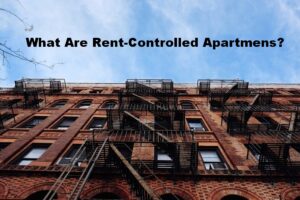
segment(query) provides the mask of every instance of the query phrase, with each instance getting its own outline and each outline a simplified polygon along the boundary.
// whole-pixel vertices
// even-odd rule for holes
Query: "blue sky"
[[[253,82],[271,82],[300,83],[300,1],[276,0],[195,0],[185,1],[167,0],[163,1],[149,0],[140,1],[136,0],[80,0],[76,1],[72,0],[0,0],[0,7],[12,11],[34,27],[32,31],[24,31],[24,25],[14,17],[0,10],[0,42],[4,42],[11,48],[21,50],[25,56],[50,64],[64,62],[51,69],[43,66],[37,66],[8,57],[9,63],[0,63],[0,85],[12,85],[14,80],[24,77],[37,78],[65,78],[69,82],[123,82],[128,78],[170,78],[177,82],[195,82],[200,78],[238,78]],[[169,39],[176,37],[191,39],[197,37],[201,39],[208,37],[221,40],[238,38],[242,39],[275,40],[280,37],[284,38],[283,47],[279,48],[222,48],[215,50],[208,48],[94,48],[27,48],[25,37],[41,37],[45,39],[51,39],[71,37],[75,39],[82,39],[89,40],[94,37],[112,39],[136,37],[142,39],[150,39],[154,38]]]

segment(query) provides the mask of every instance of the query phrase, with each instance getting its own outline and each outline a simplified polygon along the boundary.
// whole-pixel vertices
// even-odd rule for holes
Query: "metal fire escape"
[[[56,193],[68,178],[74,177],[75,167],[78,172],[78,163],[81,163],[82,172],[77,174],[78,180],[68,197],[70,199],[78,199],[85,185],[91,174],[108,169],[119,171],[128,182],[135,193],[140,199],[151,200],[158,200],[159,198],[147,184],[146,179],[150,177],[158,181],[162,187],[165,187],[156,174],[158,172],[170,173],[179,172],[192,174],[197,170],[197,146],[193,138],[193,133],[188,131],[183,130],[184,126],[176,125],[167,120],[166,127],[161,124],[157,126],[154,124],[159,122],[157,116],[169,117],[180,125],[184,119],[184,115],[180,115],[183,112],[177,110],[177,100],[172,92],[173,86],[173,82],[155,80],[154,82],[146,79],[146,83],[155,85],[154,88],[139,81],[132,83],[130,80],[126,85],[126,91],[122,91],[119,95],[120,105],[118,109],[107,109],[108,121],[109,130],[95,129],[92,136],[83,143],[69,164],[61,174],[47,195],[43,200],[53,199]],[[142,147],[144,145],[149,146],[155,156],[162,147],[170,159],[166,161],[158,160],[156,156],[151,160],[146,160],[142,157],[137,156],[134,149]],[[147,111],[152,117],[153,122],[147,122],[143,121],[143,115],[147,117]],[[82,154],[87,154],[86,159],[82,161]],[[166,112],[174,111],[174,117]],[[158,83],[161,83],[161,87],[156,88]],[[168,97],[163,97],[165,92]],[[176,112],[180,113],[178,118]],[[177,130],[172,129],[177,126]],[[175,195],[174,199],[179,199]],[[159,113],[163,110],[163,114]]]

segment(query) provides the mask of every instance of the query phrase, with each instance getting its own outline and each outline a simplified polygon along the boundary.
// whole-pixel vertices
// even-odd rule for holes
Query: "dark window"
[[[206,127],[204,125],[203,121],[200,119],[187,119],[189,126],[191,131],[207,131]]]
[[[186,95],[187,93],[187,91],[185,90],[177,90],[176,93],[180,95]]]
[[[63,117],[63,119],[61,120],[53,127],[54,129],[67,130],[71,125],[77,118],[78,117]]]
[[[17,161],[18,165],[28,165],[33,161],[37,160],[38,159],[42,156],[49,146],[49,144],[38,144],[40,145],[35,145],[31,147],[28,151],[25,152],[21,158]]]
[[[106,119],[105,118],[95,117],[91,120],[91,121],[87,128],[87,129],[91,130],[95,129],[99,129],[103,128],[106,122]]]
[[[39,191],[32,194],[25,199],[26,200],[39,200],[44,199],[44,198],[47,194],[49,191],[47,190],[41,190],[43,191]],[[56,193],[55,194],[53,199],[57,199],[58,197]]]
[[[226,196],[221,199],[222,200],[249,200],[247,198],[237,195],[228,195]]]
[[[72,89],[71,91],[75,93],[79,93],[83,90],[81,89]]]
[[[98,94],[102,93],[103,90],[98,89],[94,89],[89,92],[92,94]]]
[[[90,100],[84,100],[86,101],[82,101],[75,107],[77,108],[86,109],[90,107],[92,101]]]
[[[116,102],[110,101],[105,103],[104,103],[102,107],[102,108],[107,109],[112,109],[116,106]]]
[[[18,127],[21,128],[32,128],[39,124],[48,117],[44,116],[35,116],[33,117],[24,123],[20,126]]]
[[[190,102],[182,102],[181,105],[182,109],[188,109],[186,110],[194,109],[194,107],[192,103]]]
[[[216,149],[202,149],[204,150],[199,150],[199,152],[201,156],[205,166],[206,170],[224,170],[228,168],[220,156],[218,150]]]
[[[67,102],[67,100],[58,100],[60,101],[56,101],[54,104],[53,103],[51,107],[54,108],[62,108]]]
[[[15,117],[16,115],[17,114],[12,114],[7,112],[1,115],[0,116],[0,120],[3,122],[7,121]]]
[[[163,200],[183,200],[183,198],[179,196],[174,194],[168,193],[169,194],[164,194],[160,196],[160,199]]]
[[[92,200],[121,200],[121,198],[117,195],[113,193],[108,192],[105,192],[98,194],[95,196],[90,199]]]
[[[79,150],[81,145],[79,144],[75,144],[71,146],[71,147],[65,155],[59,160],[59,164],[67,164],[71,163],[72,159],[75,160],[72,158],[76,155],[77,158],[80,158],[78,159],[77,160],[77,164],[80,165],[80,164],[84,159],[85,161],[86,155],[86,153],[84,149],[82,148],[80,152],[77,151]],[[77,152],[77,156],[76,154]]]
[[[1,142],[0,145],[0,152],[10,144],[11,143],[5,142]]]

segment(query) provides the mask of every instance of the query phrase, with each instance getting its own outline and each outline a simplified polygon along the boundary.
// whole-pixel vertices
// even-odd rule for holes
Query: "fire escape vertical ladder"
[[[159,200],[159,199],[154,193],[144,180],[138,173],[131,165],[122,154],[116,147],[114,144],[110,144],[113,154],[114,157],[115,155],[115,161],[118,166],[121,170],[123,175],[125,176],[127,180],[131,185],[131,186],[135,191],[138,196],[143,200]]]
[[[74,167],[75,166],[76,166],[78,160],[82,155],[85,150],[86,142],[87,144],[87,138],[82,145],[80,147],[72,158],[70,162],[65,168],[57,179],[55,183],[52,186],[46,195],[43,199],[44,200],[52,200],[54,197],[56,193],[62,185],[65,180],[69,175]]]
[[[83,171],[78,181],[72,191],[69,197],[69,200],[77,200],[87,180],[91,174],[94,168],[96,163],[100,156],[105,146],[108,141],[108,138],[107,138],[103,141],[102,145],[97,145],[95,149],[88,162],[87,166]]]

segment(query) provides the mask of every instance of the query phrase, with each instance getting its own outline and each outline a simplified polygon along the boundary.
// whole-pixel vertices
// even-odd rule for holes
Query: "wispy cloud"
[[[49,63],[64,62],[63,66],[58,64],[54,69],[39,67],[35,68],[28,63],[12,61],[11,66],[4,70],[9,81],[23,77],[65,77],[67,81],[98,82],[122,82],[127,78],[172,78],[177,81],[186,82],[194,82],[199,78],[240,78],[257,82],[300,82],[300,78],[298,77],[300,60],[298,53],[300,49],[300,4],[296,1],[279,0],[271,1],[256,1],[248,0],[242,1],[200,0],[192,0],[188,2],[181,0],[176,1],[170,0],[162,1],[146,0],[148,1],[118,0],[107,1],[101,0],[83,0],[75,2],[71,0],[63,0],[54,2],[50,0],[21,0],[22,6],[16,1],[4,0],[0,2],[0,6],[11,10],[21,16],[30,24],[34,24],[34,29],[30,32],[25,32],[22,24],[17,22],[10,16],[0,13],[0,41],[7,40],[9,45],[17,49],[21,49],[27,57],[32,57],[38,60],[45,60]],[[25,37],[42,37],[46,39],[64,38],[69,37],[89,40],[93,37],[112,39],[135,37],[142,39],[155,38],[170,39],[174,37],[182,37],[188,39],[210,37],[214,39],[234,39],[238,37],[242,39],[277,39],[277,37],[285,37],[284,46],[280,48],[250,48],[246,49],[236,48],[226,48],[214,50],[205,48],[156,48],[152,49],[142,48],[94,48],[90,47],[82,48],[26,48]]]

